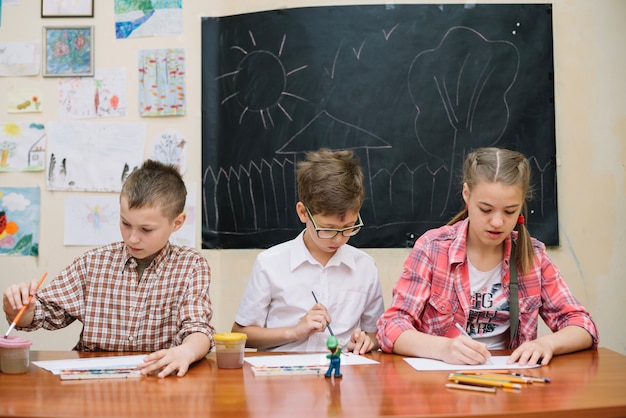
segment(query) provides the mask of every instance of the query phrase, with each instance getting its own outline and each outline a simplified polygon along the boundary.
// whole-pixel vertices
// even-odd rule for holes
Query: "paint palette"
[[[252,366],[251,368],[255,376],[270,376],[293,375],[319,375],[323,374],[326,368],[325,366]]]

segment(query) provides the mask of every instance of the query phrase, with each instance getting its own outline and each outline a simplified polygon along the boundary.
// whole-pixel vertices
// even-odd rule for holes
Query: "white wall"
[[[588,307],[600,327],[601,345],[626,354],[626,333],[624,329],[626,284],[626,186],[625,182],[626,142],[626,51],[623,46],[626,35],[626,2],[619,0],[555,0],[553,4],[556,111],[558,196],[561,246],[549,251],[575,295]],[[147,123],[147,140],[167,129],[175,129],[183,133],[189,141],[186,180],[200,185],[201,159],[201,17],[216,16],[281,8],[326,5],[384,3],[371,1],[271,0],[242,1],[222,0],[184,0],[184,35],[176,36],[116,40],[114,30],[113,0],[95,0],[95,17],[82,19],[40,19],[40,0],[21,0],[18,6],[3,6],[0,41],[41,41],[42,26],[95,24],[95,63],[97,68],[123,67],[127,69],[129,112],[121,121]],[[37,278],[46,270],[51,276],[88,248],[63,246],[63,204],[66,193],[46,191],[44,173],[0,173],[0,186],[39,186],[42,191],[40,257],[0,257],[0,290],[12,283]],[[136,110],[137,96],[136,68],[138,50],[165,47],[186,48],[187,113],[184,117],[140,118]],[[57,78],[28,77],[0,77],[0,121],[48,123],[59,118],[56,105]],[[204,254],[211,265],[213,278],[211,292],[215,310],[213,323],[219,331],[229,330],[257,250],[205,250]],[[46,110],[40,114],[7,114],[6,94],[10,86],[34,86],[42,90]],[[399,274],[408,249],[367,249],[378,261],[386,304],[390,301],[391,290]],[[71,349],[81,328],[76,324],[63,331],[17,334],[34,341],[34,349]],[[536,3],[519,0],[513,3]]]

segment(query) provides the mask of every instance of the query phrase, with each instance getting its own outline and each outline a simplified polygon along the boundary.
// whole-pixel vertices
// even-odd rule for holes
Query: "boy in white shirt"
[[[363,173],[352,151],[333,151],[321,149],[307,154],[306,160],[299,162],[297,170],[298,196],[296,211],[305,228],[295,239],[277,245],[259,254],[256,260],[232,328],[233,332],[247,333],[247,346],[268,351],[326,351],[326,341],[331,334],[335,335],[346,351],[362,354],[379,348],[375,335],[377,320],[384,310],[383,298],[376,266],[373,258],[362,251],[346,244],[350,237],[356,235],[363,225],[359,212],[364,198]]]

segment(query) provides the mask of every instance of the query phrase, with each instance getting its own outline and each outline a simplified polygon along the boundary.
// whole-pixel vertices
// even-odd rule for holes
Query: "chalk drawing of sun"
[[[287,97],[302,101],[308,100],[288,91],[288,78],[299,71],[306,69],[306,65],[287,71],[281,59],[287,36],[283,35],[281,43],[276,53],[266,49],[257,48],[256,40],[252,32],[248,30],[251,46],[247,49],[241,46],[231,46],[230,49],[241,52],[244,56],[239,62],[235,70],[221,75],[216,79],[230,78],[232,82],[233,92],[221,101],[221,105],[234,99],[239,104],[242,110],[239,116],[239,124],[241,124],[246,116],[258,114],[265,129],[274,126],[272,111],[281,113],[291,121],[293,120],[291,116],[282,103]]]

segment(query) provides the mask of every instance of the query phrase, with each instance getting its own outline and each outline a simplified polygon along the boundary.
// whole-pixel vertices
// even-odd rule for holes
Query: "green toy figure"
[[[334,369],[334,377],[338,378],[342,377],[340,370],[340,362],[341,348],[338,343],[338,339],[334,335],[327,338],[327,347],[331,353],[325,356],[330,359],[330,364],[328,369],[324,377],[331,377],[332,372]]]

